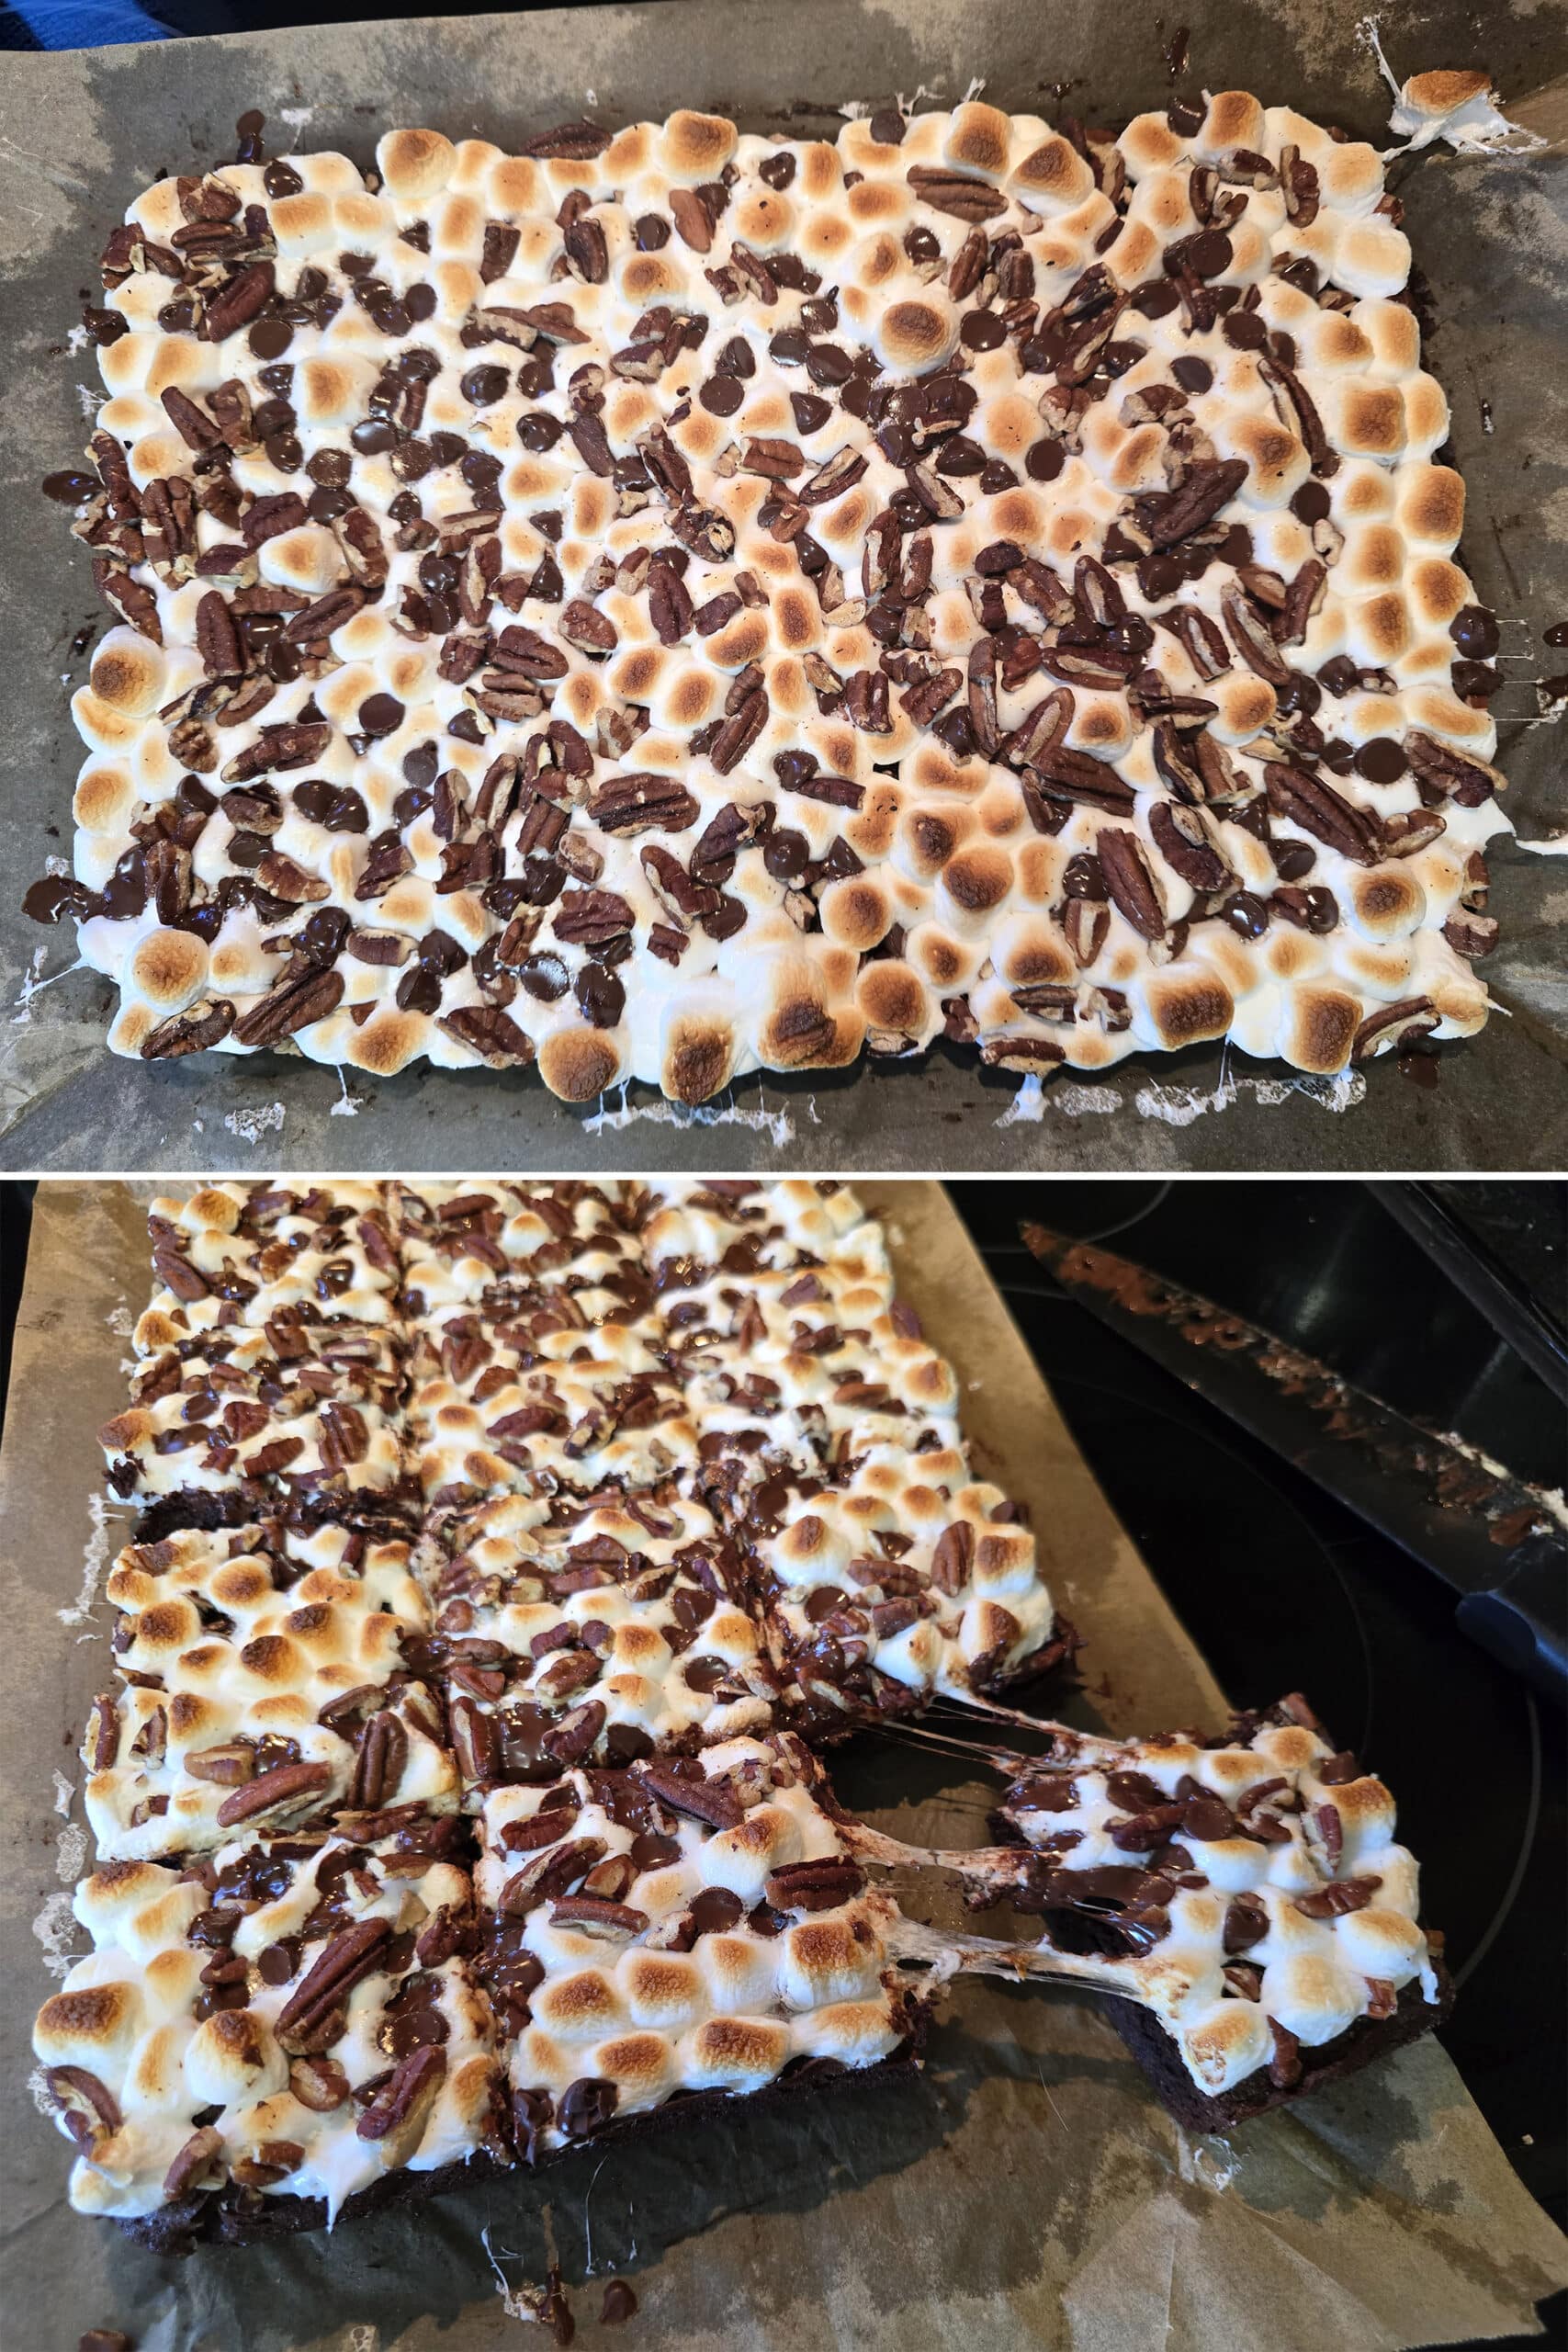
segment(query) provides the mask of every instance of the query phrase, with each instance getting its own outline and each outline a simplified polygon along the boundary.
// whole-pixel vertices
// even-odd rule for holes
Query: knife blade
[[[1035,1224],[1024,1225],[1023,1240],[1062,1291],[1444,1580],[1459,1597],[1455,1621],[1471,1638],[1559,1702],[1568,1706],[1568,1535],[1561,1502],[1449,1436],[1427,1430],[1280,1338],[1149,1270]]]

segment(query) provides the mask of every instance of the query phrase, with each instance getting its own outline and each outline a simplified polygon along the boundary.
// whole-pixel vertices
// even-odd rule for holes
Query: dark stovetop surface
[[[1454,1629],[1451,1598],[1438,1581],[1073,1302],[1059,1299],[1018,1238],[1024,1218],[1108,1246],[1273,1329],[1408,1414],[1461,1436],[1534,1481],[1560,1487],[1563,1476],[1562,1413],[1549,1393],[1360,1184],[1139,1182],[970,1183],[949,1188],[1106,1494],[1231,1697],[1240,1704],[1302,1689],[1336,1733],[1389,1781],[1400,1805],[1402,1834],[1423,1862],[1423,1909],[1444,1930],[1462,1997],[1443,2041],[1522,2179],[1560,2223],[1568,2216],[1562,2086],[1568,2064],[1563,1990],[1568,1953],[1562,1894],[1568,1855],[1563,1719]],[[1562,1279],[1565,1194],[1549,1184],[1487,1185],[1491,1201],[1470,1203],[1471,1187],[1444,1187],[1445,1202],[1555,1314]],[[1551,2342],[1568,2341],[1568,2297],[1541,2307]]]

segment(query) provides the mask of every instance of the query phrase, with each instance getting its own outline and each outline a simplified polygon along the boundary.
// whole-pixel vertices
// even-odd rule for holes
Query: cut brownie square
[[[515,2143],[525,2163],[691,2092],[754,2095],[815,2061],[859,2072],[909,2050],[920,2007],[903,1984],[895,1955],[897,1905],[872,1889],[823,1802],[820,1769],[797,1740],[782,1735],[723,1742],[694,1758],[660,1759],[614,1771],[575,1770],[552,1787],[509,1786],[486,1795],[476,1886],[486,1932],[479,1965],[505,2035]]]
[[[832,1262],[845,1271],[886,1275],[887,1264],[883,1231],[849,1187],[834,1181],[682,1180],[651,1179],[643,1189],[642,1242],[646,1259],[661,1293],[690,1288],[716,1273],[745,1274]]]
[[[1417,1861],[1394,1838],[1396,1806],[1388,1788],[1328,1740],[1303,1701],[1294,1694],[1264,1713],[1238,1717],[1231,1738],[1208,1744],[1181,1734],[1111,1745],[1056,1733],[1048,1757],[1019,1773],[998,1808],[998,1827],[1029,1845],[1037,1860],[1012,1901],[1044,1916],[1047,1943],[1066,1953],[1094,1951],[1114,1961],[1134,2000],[1111,2002],[1109,2014],[1172,2112],[1189,2128],[1218,2130],[1339,2075],[1440,2024],[1452,1999],[1439,1935],[1420,1927]]]
[[[958,1388],[951,1365],[923,1340],[914,1315],[895,1300],[891,1275],[830,1264],[738,1275],[721,1272],[667,1300],[667,1354],[683,1380],[705,1439],[705,1461],[714,1457],[713,1437],[761,1430],[764,1456],[777,1455],[801,1467],[849,1460],[877,1445],[957,1444]]]
[[[385,1324],[393,1318],[400,1272],[383,1187],[375,1183],[334,1181],[331,1187],[232,1182],[204,1187],[185,1197],[159,1197],[148,1216],[155,1272],[162,1286],[150,1311],[189,1331],[214,1324],[260,1326],[284,1307],[298,1306],[315,1316],[362,1324]]]
[[[388,1326],[316,1320],[288,1305],[258,1325],[218,1325],[167,1339],[140,1364],[132,1383],[133,1405],[107,1423],[99,1433],[115,1494],[158,1509],[166,1525],[183,1513],[197,1522],[220,1518],[229,1523],[282,1508],[304,1521],[349,1515],[407,1521],[411,1501],[400,1440],[403,1363],[398,1338]],[[152,1317],[142,1317],[138,1345],[154,1335]]]
[[[374,1805],[412,1800],[438,1809],[455,1808],[458,1791],[438,1699],[409,1666],[403,1646],[429,1620],[403,1544],[372,1544],[342,1531],[322,1530],[299,1555],[288,1534],[251,1526],[222,1532],[186,1531],[122,1551],[108,1579],[107,1598],[120,1611],[112,1647],[122,1687],[97,1698],[84,1745],[86,1814],[101,1858],[146,1860],[220,1844],[248,1824],[258,1832],[342,1804]]]
[[[498,1383],[472,1400],[457,1383],[441,1376],[418,1384],[411,1396],[405,1426],[414,1476],[432,1509],[449,1511],[505,1496],[592,1495],[611,1485],[629,1491],[659,1487],[679,1471],[694,1472],[699,1457],[699,1432],[680,1384],[664,1373],[624,1372],[617,1363],[576,1356],[498,1365]]]
[[[446,1668],[453,1747],[470,1788],[548,1780],[569,1765],[590,1760],[624,1765],[639,1757],[773,1727],[780,1679],[764,1653],[735,1548],[700,1503],[671,1493],[606,1498],[579,1506],[513,1497],[456,1520],[445,1532],[450,1554],[434,1554],[435,1632],[426,1652]]]
[[[62,2126],[79,2148],[69,2193],[76,2210],[128,2221],[154,2244],[175,2246],[252,2216],[264,2232],[275,2199],[291,2222],[327,2222],[396,2172],[446,2177],[449,2167],[500,2150],[497,2043],[491,2004],[471,1972],[472,1892],[458,1821],[411,1804],[363,1817],[344,1835],[318,1826],[246,1835],[182,1871],[137,1860],[108,1864],[81,1884],[74,1907],[95,1945],[38,2016],[33,2039]]]
[[[773,1647],[789,1673],[807,1724],[819,1730],[844,1729],[865,1716],[919,1709],[936,1693],[964,1701],[1046,1671],[1070,1656],[1077,1638],[1056,1616],[1039,1568],[1034,1537],[999,1488],[975,1477],[957,1445],[916,1451],[874,1444],[839,1473],[801,1479],[777,1477],[752,1492],[736,1528],[762,1594]]]

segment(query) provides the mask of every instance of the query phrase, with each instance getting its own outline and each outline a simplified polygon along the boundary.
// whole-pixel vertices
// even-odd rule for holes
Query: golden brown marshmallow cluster
[[[1438,458],[1448,414],[1404,297],[1411,256],[1375,151],[1232,91],[1194,119],[1140,116],[1113,141],[983,106],[847,122],[835,143],[758,138],[715,116],[545,134],[522,155],[421,130],[388,133],[370,175],[330,153],[158,183],[111,241],[96,492],[80,521],[118,614],[73,710],[91,753],[77,787],[76,879],[54,899],[80,915],[83,955],[120,986],[114,1047],[140,1056],[279,1046],[383,1075],[411,1063],[527,1065],[575,1102],[634,1076],[697,1102],[748,1069],[823,1068],[959,1038],[1001,1067],[1041,1072],[1218,1036],[1313,1072],[1484,1021],[1485,841],[1498,831],[1483,614],[1456,562],[1463,485]]]
[[[1093,1914],[1115,1927],[1120,1904],[1130,1955],[1114,1967],[1163,2022],[1194,2082],[1208,2095],[1226,2093],[1266,2066],[1282,2086],[1300,2076],[1298,2047],[1321,2048],[1362,2018],[1391,2016],[1401,1988],[1416,1981],[1427,2004],[1439,2000],[1433,1949],[1419,1924],[1417,1861],[1395,1838],[1395,1805],[1388,1789],[1302,1720],[1291,1720],[1288,1704],[1244,1740],[1208,1747],[1181,1736],[1117,1745],[1088,1743],[1081,1761],[1069,1742],[1010,1789],[999,1815],[1052,1865],[1043,1897],[1047,1918]]]

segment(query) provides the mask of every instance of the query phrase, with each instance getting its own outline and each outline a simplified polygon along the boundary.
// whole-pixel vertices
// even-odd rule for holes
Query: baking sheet
[[[1439,2046],[1429,2041],[1305,2103],[1220,2137],[1187,2138],[1164,2116],[1108,2024],[1082,1999],[974,1981],[959,1987],[917,2080],[842,2093],[625,2148],[585,2152],[538,2182],[523,2177],[265,2251],[205,2251],[182,2267],[150,2256],[64,2207],[67,2145],[32,2109],[26,2090],[29,2018],[50,1983],[39,1947],[64,1951],[69,1884],[84,1865],[73,1739],[102,1673],[108,1613],[95,1597],[122,1522],[99,1501],[94,1428],[122,1402],[125,1338],[147,1282],[141,1210],[124,1189],[57,1185],[39,1190],[0,1475],[9,1667],[5,1763],[0,2086],[8,2341],[31,2352],[70,2352],[85,2327],[114,2324],[155,2352],[478,2352],[519,2342],[515,2290],[558,2260],[585,2345],[615,2341],[596,2324],[604,2278],[626,2277],[642,2306],[622,2342],[637,2352],[817,2352],[834,2345],[866,2352],[996,2352],[1025,2343],[1083,2352],[1370,2351],[1529,2329],[1532,2302],[1568,2278],[1568,2247],[1518,2183]],[[1030,1504],[1060,1604],[1093,1644],[1080,1716],[1125,1729],[1223,1718],[1218,1690],[1095,1487],[952,1207],[935,1185],[866,1187],[888,1220],[903,1292],[957,1364],[980,1460]],[[867,1737],[842,1750],[836,1775],[848,1801],[918,1841],[981,1842],[987,1792],[890,1740]]]
[[[1209,1046],[1130,1062],[1098,1081],[1023,1082],[941,1045],[915,1064],[746,1080],[703,1112],[678,1111],[644,1086],[587,1109],[558,1103],[534,1074],[413,1070],[378,1087],[290,1057],[209,1056],[148,1067],[115,1059],[102,1046],[107,985],[85,971],[36,989],[70,961],[72,931],[41,932],[18,913],[24,884],[69,846],[71,788],[81,753],[67,707],[90,658],[72,642],[100,616],[85,556],[36,485],[81,449],[92,355],[66,353],[104,237],[134,193],[164,169],[231,157],[237,114],[261,107],[271,141],[343,149],[365,162],[382,130],[409,120],[503,141],[591,107],[612,124],[690,104],[724,109],[749,129],[831,133],[846,99],[959,99],[976,76],[1000,107],[1113,120],[1201,87],[1246,86],[1378,138],[1391,102],[1361,32],[1363,0],[1190,0],[1179,10],[1190,62],[1176,85],[1166,56],[1178,25],[1145,7],[1022,0],[660,0],[660,5],[343,27],[11,58],[0,88],[0,240],[8,363],[0,388],[0,622],[11,705],[0,826],[0,1166],[30,1170],[214,1170],[273,1158],[297,1168],[768,1169],[784,1150],[795,1170],[1521,1169],[1568,1165],[1568,890],[1557,862],[1499,845],[1492,896],[1505,942],[1485,970],[1501,1012],[1477,1041],[1443,1048],[1437,1091],[1406,1083],[1387,1057],[1364,1076],[1311,1081]],[[1453,401],[1453,444],[1471,492],[1464,561],[1504,628],[1504,752],[1510,814],[1527,835],[1563,831],[1561,733],[1538,719],[1532,680],[1565,665],[1540,634],[1568,613],[1568,164],[1563,153],[1568,28],[1561,0],[1428,0],[1383,21],[1396,71],[1487,63],[1520,121],[1540,120],[1554,146],[1535,155],[1413,158],[1399,186],[1438,320],[1428,357]]]

